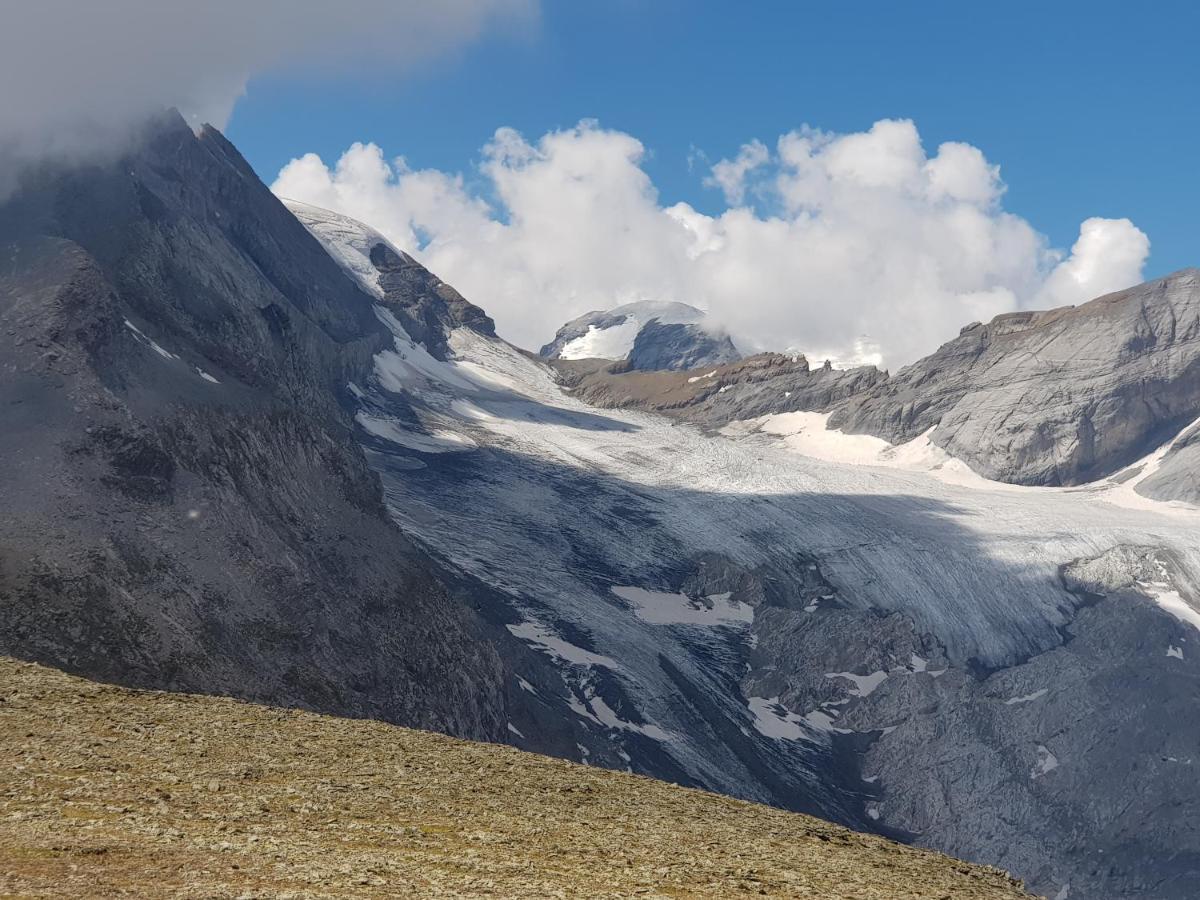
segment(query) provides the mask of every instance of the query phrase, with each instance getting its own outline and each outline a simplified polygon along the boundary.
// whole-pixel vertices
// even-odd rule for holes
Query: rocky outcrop
[[[481,622],[461,605],[427,556],[403,537],[388,519],[378,482],[355,439],[345,385],[368,374],[373,356],[393,341],[366,294],[269,192],[228,142],[212,128],[195,135],[176,114],[152,123],[130,153],[112,165],[31,174],[0,214],[0,402],[6,412],[0,435],[0,650],[96,677],[145,686],[221,693],[414,724],[482,738],[504,738],[505,669]]]
[[[828,428],[856,434],[869,434],[899,445],[923,436],[988,479],[1041,486],[1075,485],[1109,477],[1180,436],[1137,486],[1137,492],[1156,499],[1200,503],[1200,436],[1179,434],[1200,417],[1200,272],[1191,269],[1074,307],[1001,315],[987,324],[973,323],[933,354],[890,376],[868,367],[846,371],[809,370],[805,361],[767,353],[704,374],[698,369],[683,378],[645,370],[670,368],[655,355],[613,366],[556,360],[565,382],[583,399],[600,406],[645,408],[709,426],[781,412],[829,412]]]
[[[599,365],[592,361],[556,361],[554,365],[565,385],[579,398],[598,407],[647,409],[715,429],[736,420],[792,411],[826,411],[881,384],[887,376],[871,367],[837,371],[827,364],[812,370],[804,357],[775,354],[760,354],[704,372],[702,368],[686,372],[630,371],[626,364]]]
[[[638,333],[628,357],[628,364],[632,370],[689,370],[704,366],[723,364],[738,359],[740,355],[727,335],[714,335],[698,325],[683,323],[663,323],[654,318],[645,324]]]
[[[970,325],[953,341],[833,412],[829,427],[856,433],[869,433],[898,444],[933,429],[931,440],[988,478],[1019,484],[1073,485],[1108,476],[1158,447],[1200,416],[1200,272],[1191,269],[1074,307],[1003,315],[985,325]]]

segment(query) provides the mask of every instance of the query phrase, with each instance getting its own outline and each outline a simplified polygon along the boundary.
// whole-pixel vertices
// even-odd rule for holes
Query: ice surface
[[[370,249],[379,244],[384,244],[396,250],[381,234],[353,219],[312,205],[285,198],[280,198],[290,211],[322,242],[336,262],[370,293],[381,300],[384,293],[379,284],[379,273],[370,260]]]
[[[725,624],[749,624],[753,618],[753,609],[748,605],[730,600],[730,592],[706,596],[707,604],[681,593],[652,591],[636,587],[614,586],[612,592],[633,605],[636,616],[643,621],[654,624],[692,624],[710,626]]]

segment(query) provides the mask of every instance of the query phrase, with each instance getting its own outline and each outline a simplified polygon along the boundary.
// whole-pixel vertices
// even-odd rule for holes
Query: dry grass
[[[475,744],[369,721],[339,719],[201,696],[129,691],[0,657],[0,896],[343,897],[347,896],[688,897],[778,896],[824,898],[1026,898],[1005,874],[856,833],[804,816],[491,745]]]

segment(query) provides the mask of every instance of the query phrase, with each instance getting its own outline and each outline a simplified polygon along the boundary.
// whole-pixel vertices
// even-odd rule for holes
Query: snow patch
[[[125,326],[134,334],[136,339],[141,343],[151,348],[159,355],[165,359],[172,360],[179,360],[179,356],[167,350],[150,338],[128,319],[123,319]]]
[[[756,434],[764,434],[779,438],[786,448],[803,456],[828,462],[932,473],[943,482],[962,486],[1000,490],[1032,490],[985,479],[965,464],[931,442],[932,428],[906,444],[894,445],[876,436],[848,434],[827,427],[831,413],[805,412],[789,412],[733,422],[721,429],[722,434],[735,437]]]
[[[642,323],[635,316],[627,316],[621,323],[605,328],[599,328],[595,325],[589,325],[587,333],[566,343],[559,352],[559,358],[566,360],[591,359],[625,359],[632,351],[636,338],[642,327]]]
[[[778,697],[772,698],[748,697],[747,704],[753,716],[753,726],[759,733],[771,738],[782,740],[806,740],[811,742],[821,739],[824,733],[846,734],[851,732],[832,726],[837,712],[830,712],[823,708],[812,711],[802,716],[792,713],[782,706]]]
[[[713,378],[717,373],[717,369],[703,375],[690,377],[687,379],[687,383],[691,384],[704,379]]]
[[[759,733],[767,737],[782,740],[811,740],[811,735],[806,727],[805,718],[786,710],[780,703],[778,697],[770,698],[751,697],[746,699],[750,710],[754,717],[752,725]]]
[[[406,390],[419,390],[427,386],[444,386],[476,393],[478,389],[476,384],[456,371],[456,366],[435,358],[422,346],[411,339],[402,325],[389,310],[380,305],[375,305],[374,311],[378,319],[393,333],[395,349],[382,351],[375,356],[375,374],[381,386],[392,393],[402,393]]]
[[[1036,779],[1047,774],[1055,769],[1059,766],[1059,762],[1057,758],[1048,748],[1041,744],[1037,744],[1037,760],[1030,774],[1030,779]]]
[[[1181,622],[1200,629],[1200,612],[1195,609],[1175,590],[1166,582],[1149,582],[1139,581],[1138,585],[1158,606]]]
[[[683,303],[651,301],[641,301],[621,305],[608,311],[609,316],[625,316],[620,322],[606,327],[599,327],[590,323],[586,333],[564,344],[557,357],[568,360],[593,358],[619,360],[627,358],[632,350],[638,334],[646,324],[656,320],[662,324],[692,324],[702,322],[706,316],[702,311]]]
[[[1048,689],[1044,688],[1026,695],[1010,698],[1005,700],[1005,705],[1013,705],[1020,704],[1037,700],[1047,694]]]
[[[612,586],[611,592],[631,604],[637,617],[645,622],[653,624],[690,624],[708,626],[727,624],[749,625],[753,618],[753,608],[746,604],[731,600],[731,593],[723,593],[706,596],[707,604],[682,593],[661,592],[630,586]]]
[[[865,675],[859,675],[849,672],[825,673],[825,678],[840,678],[849,681],[855,686],[849,690],[853,696],[862,697],[868,696],[887,679],[888,673],[882,670]]]
[[[1150,510],[1175,516],[1194,517],[1198,515],[1197,507],[1182,501],[1166,501],[1149,498],[1139,493],[1137,487],[1159,471],[1164,460],[1187,438],[1200,426],[1200,417],[1183,428],[1173,437],[1151,453],[1110,476],[1099,484],[1104,487],[1099,496],[1105,501],[1124,508],[1138,510]]]
[[[616,671],[621,669],[611,658],[585,650],[559,637],[538,622],[528,621],[517,625],[506,625],[507,629],[516,637],[527,642],[560,661],[579,666],[600,666]]]
[[[1175,658],[1180,660],[1184,660],[1183,647],[1177,647],[1169,644],[1166,651],[1166,656],[1169,658]]]
[[[596,718],[606,727],[618,730],[638,733],[655,740],[665,742],[671,740],[673,736],[668,732],[653,723],[641,724],[633,723],[623,719],[598,696],[590,696],[588,700],[588,704]]]
[[[418,452],[435,454],[439,453],[458,452],[474,449],[477,445],[470,438],[448,431],[440,430],[428,435],[407,429],[397,420],[389,418],[373,416],[361,411],[356,414],[355,419],[362,428],[370,434],[392,443]]]

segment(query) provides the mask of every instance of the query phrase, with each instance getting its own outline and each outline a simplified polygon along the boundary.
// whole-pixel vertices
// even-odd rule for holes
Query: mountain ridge
[[[0,262],[0,396],[10,417],[0,445],[16,464],[0,478],[12,520],[0,523],[0,649],[126,683],[204,691],[434,728],[774,804],[1016,870],[1038,891],[1118,898],[1186,898],[1200,858],[1184,822],[1200,807],[1200,795],[1177,775],[1197,737],[1190,644],[1200,581],[1193,512],[1153,502],[1114,504],[1115,491],[1155,478],[1196,446],[1189,437],[1126,481],[1100,489],[1044,491],[954,478],[953,459],[924,436],[923,469],[800,456],[776,431],[710,426],[768,419],[801,404],[821,405],[820,428],[850,398],[885,396],[877,370],[811,369],[803,358],[772,354],[684,372],[625,372],[623,362],[542,361],[492,335],[484,313],[359,222],[301,223],[234,159],[231,144],[170,125],[119,166],[46,175],[0,211],[7,249]]]

